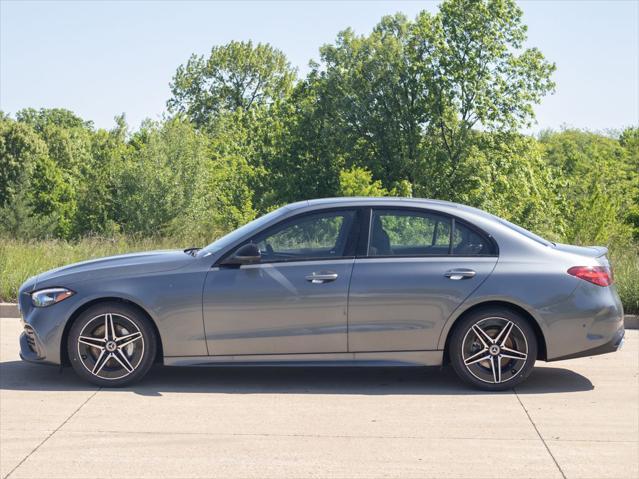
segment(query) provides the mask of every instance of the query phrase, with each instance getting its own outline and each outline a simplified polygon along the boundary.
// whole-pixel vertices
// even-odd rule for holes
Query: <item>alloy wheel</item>
[[[78,354],[83,365],[92,375],[105,380],[116,380],[124,378],[134,372],[141,362],[144,356],[144,335],[132,320],[122,314],[114,313],[104,313],[90,319],[81,331],[77,340]]]
[[[499,317],[488,317],[473,324],[466,333],[462,341],[462,357],[464,366],[474,377],[486,383],[497,384],[506,382],[517,376],[525,366],[528,355],[528,344],[525,336],[521,329],[512,321]]]

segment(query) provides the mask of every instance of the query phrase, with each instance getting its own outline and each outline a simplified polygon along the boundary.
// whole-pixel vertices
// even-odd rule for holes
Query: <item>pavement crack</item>
[[[5,477],[5,479],[9,479],[12,474],[23,464],[43,445],[54,435],[90,401],[96,394],[102,390],[102,387],[100,387],[90,396],[84,401],[55,429],[42,440],[37,446],[14,467]]]
[[[524,405],[515,389],[513,389],[513,392],[537,434],[560,473],[563,479],[566,479],[566,475],[559,464],[557,460],[551,451],[548,445],[544,439],[536,425],[527,409]]]

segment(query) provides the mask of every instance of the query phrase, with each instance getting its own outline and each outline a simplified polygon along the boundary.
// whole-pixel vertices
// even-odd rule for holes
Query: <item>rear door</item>
[[[436,350],[441,329],[451,314],[491,273],[497,261],[496,246],[489,236],[470,225],[443,214],[421,209],[373,208],[369,214],[369,231],[366,255],[355,260],[350,287],[348,330],[349,351],[357,352],[368,351]]]

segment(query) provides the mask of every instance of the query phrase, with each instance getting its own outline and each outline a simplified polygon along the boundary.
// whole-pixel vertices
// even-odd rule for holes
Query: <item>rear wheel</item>
[[[503,390],[511,388],[525,380],[532,371],[537,355],[537,340],[533,329],[526,319],[508,309],[487,309],[472,313],[461,321],[452,334],[449,346],[450,359],[454,370],[461,379],[474,386],[486,390]]]
[[[92,383],[104,387],[119,387],[131,384],[141,379],[152,366],[156,352],[156,336],[146,317],[137,309],[125,304],[113,302],[99,304],[88,309],[77,318],[70,330],[67,344],[70,362],[77,374]]]

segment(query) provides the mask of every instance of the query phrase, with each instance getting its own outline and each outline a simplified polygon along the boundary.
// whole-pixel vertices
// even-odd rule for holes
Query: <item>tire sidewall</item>
[[[109,302],[92,306],[78,316],[70,328],[67,340],[67,348],[69,360],[75,372],[84,379],[96,385],[103,387],[122,387],[137,382],[145,376],[153,364],[156,356],[156,334],[145,315],[136,308],[123,303]],[[85,368],[78,353],[77,340],[86,324],[93,318],[106,313],[113,313],[125,316],[133,322],[142,333],[144,340],[144,351],[142,359],[134,372],[123,378],[110,380],[97,377]]]
[[[451,364],[457,375],[468,384],[483,390],[496,391],[511,389],[526,379],[532,371],[537,357],[538,348],[536,334],[528,319],[509,309],[503,308],[489,308],[476,311],[461,319],[452,334],[449,348]],[[508,381],[497,384],[493,384],[482,381],[471,374],[464,364],[462,351],[464,337],[472,325],[484,319],[493,317],[502,318],[513,322],[524,333],[528,348],[528,356],[524,365],[517,375]]]

